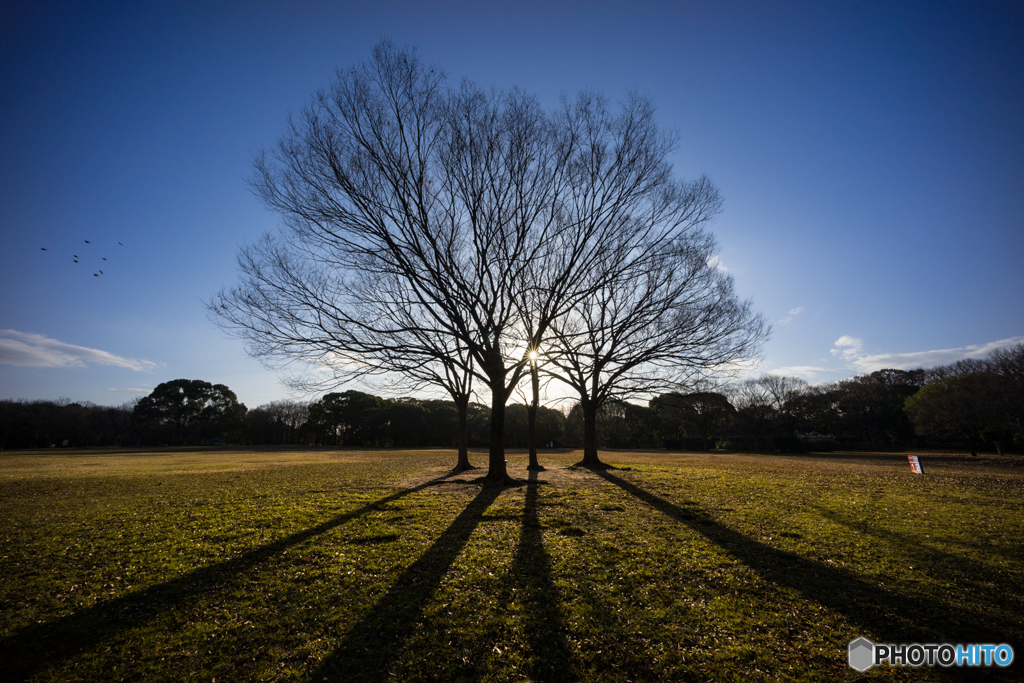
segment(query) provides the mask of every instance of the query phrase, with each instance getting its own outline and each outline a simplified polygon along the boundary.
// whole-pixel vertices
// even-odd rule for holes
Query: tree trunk
[[[535,363],[531,364],[532,401],[528,408],[528,435],[529,457],[529,464],[527,469],[530,471],[544,471],[545,468],[539,464],[537,454],[536,423],[539,401],[539,377]]]
[[[584,440],[584,453],[583,460],[575,465],[595,469],[607,469],[610,467],[598,458],[597,441],[596,416],[598,407],[593,404],[580,402],[583,414]]]
[[[458,472],[475,469],[471,464],[468,457],[468,441],[467,432],[469,395],[452,396],[458,410],[458,462],[452,472]]]
[[[504,436],[505,406],[506,398],[504,384],[504,376],[491,383],[490,387],[492,396],[490,428],[490,440],[488,472],[483,481],[486,486],[501,486],[516,483],[507,473],[504,449]]]

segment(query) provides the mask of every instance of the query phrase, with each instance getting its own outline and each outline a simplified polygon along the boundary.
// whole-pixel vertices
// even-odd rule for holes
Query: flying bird
[[[125,246],[120,242],[117,243],[121,246]]]
[[[80,262],[76,259],[73,261],[76,263]]]
[[[94,273],[94,277],[99,277],[99,274],[98,273]]]
[[[107,261],[107,258],[103,257],[102,260]]]
[[[90,242],[91,241],[85,240],[85,243],[89,244]]]
[[[98,271],[100,272],[98,273],[103,274],[103,271],[101,270]]]
[[[41,248],[41,250],[45,251],[49,250],[46,248]]]

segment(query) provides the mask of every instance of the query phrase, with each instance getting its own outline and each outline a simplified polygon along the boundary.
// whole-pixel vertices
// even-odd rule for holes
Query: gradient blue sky
[[[465,76],[484,86],[525,88],[547,105],[582,88],[600,89],[614,99],[636,87],[657,101],[660,123],[682,134],[673,162],[681,178],[707,172],[725,197],[724,212],[713,227],[721,243],[721,263],[774,326],[759,369],[825,382],[884,367],[928,367],[1024,340],[1024,4],[918,2],[543,2],[476,2],[329,2],[5,3],[0,15],[0,398],[47,398],[119,404],[177,377],[225,383],[250,407],[290,395],[275,373],[264,369],[206,318],[203,301],[234,280],[237,247],[279,223],[248,191],[252,153],[277,141],[287,119],[342,66],[365,60],[380,37],[415,48],[456,82]]]

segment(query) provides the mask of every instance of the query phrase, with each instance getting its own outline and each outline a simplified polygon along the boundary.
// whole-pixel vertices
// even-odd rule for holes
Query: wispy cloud
[[[833,369],[814,366],[790,366],[771,369],[768,374],[781,376],[796,377],[810,381],[816,380],[818,376],[824,373],[834,373]]]
[[[832,354],[846,360],[861,373],[868,373],[887,368],[902,369],[927,368],[947,364],[964,359],[982,359],[993,351],[1024,342],[1024,337],[1014,337],[979,345],[970,345],[963,347],[905,353],[873,354],[868,355],[863,352],[863,343],[860,339],[845,335],[835,342],[835,348],[831,349]]]
[[[143,388],[110,388],[108,392],[115,393],[142,394],[149,394],[154,390],[151,388],[147,389]]]
[[[713,373],[720,376],[740,377],[749,376],[758,371],[762,363],[760,357],[740,360],[731,361],[713,367]]]
[[[794,318],[806,310],[806,306],[800,306],[789,311],[788,316],[776,322],[776,324],[782,325],[786,325],[792,322]]]
[[[14,330],[0,330],[0,364],[5,364],[26,367],[46,367],[50,368],[79,367],[89,363],[121,367],[141,372],[158,366],[150,361],[124,358],[105,351],[66,343],[39,334],[25,333]]]

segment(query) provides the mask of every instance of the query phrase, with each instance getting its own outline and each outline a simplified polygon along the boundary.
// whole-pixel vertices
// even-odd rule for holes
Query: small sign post
[[[923,469],[920,463],[918,456],[914,455],[908,455],[908,458],[912,472],[919,474],[923,474]]]

